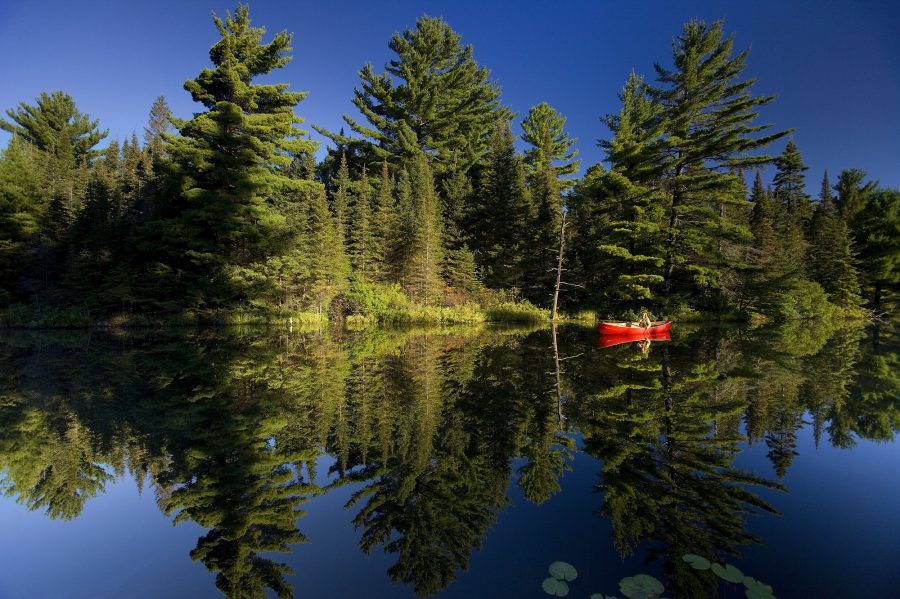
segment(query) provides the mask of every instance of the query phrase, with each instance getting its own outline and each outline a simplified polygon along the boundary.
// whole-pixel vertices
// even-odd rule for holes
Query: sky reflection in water
[[[0,597],[75,597],[328,596],[411,597],[418,595],[540,597],[549,562],[563,559],[579,568],[569,597],[618,593],[618,579],[644,571],[659,578],[676,597],[744,593],[690,567],[679,558],[689,552],[728,561],[773,586],[777,596],[888,596],[900,586],[900,519],[898,360],[893,335],[862,330],[704,330],[682,326],[667,343],[599,347],[591,329],[562,327],[556,361],[549,330],[454,329],[441,331],[288,334],[249,330],[165,333],[6,333],[0,341],[0,467],[2,475]]]

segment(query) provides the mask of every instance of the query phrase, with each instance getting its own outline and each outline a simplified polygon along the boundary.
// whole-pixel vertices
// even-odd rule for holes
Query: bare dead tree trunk
[[[559,293],[561,284],[561,277],[564,254],[565,229],[567,224],[566,219],[566,212],[563,210],[562,217],[559,244],[557,269],[552,311],[551,319],[555,323],[557,319]]]

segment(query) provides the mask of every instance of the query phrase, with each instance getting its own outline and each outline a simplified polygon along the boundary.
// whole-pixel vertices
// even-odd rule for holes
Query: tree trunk
[[[677,237],[677,228],[679,219],[677,210],[682,202],[682,192],[677,181],[677,177],[683,172],[683,167],[679,166],[676,170],[675,175],[676,180],[673,191],[673,196],[672,205],[670,209],[670,216],[669,227],[666,244],[666,250],[664,266],[664,301],[667,306],[670,298],[675,258],[674,254]]]
[[[559,246],[555,288],[554,293],[551,320],[556,323],[557,317],[559,292],[561,284],[561,276],[564,253],[564,247],[566,220],[566,215],[563,211],[561,224]]]

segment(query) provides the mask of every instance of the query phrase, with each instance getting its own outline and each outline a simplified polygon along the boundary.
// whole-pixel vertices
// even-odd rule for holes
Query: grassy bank
[[[488,292],[466,301],[447,305],[428,305],[411,300],[396,286],[357,283],[331,301],[329,309],[316,312],[253,308],[202,311],[196,310],[172,314],[123,313],[99,316],[84,307],[51,307],[26,304],[14,304],[0,310],[0,328],[51,329],[117,328],[156,328],[190,326],[236,326],[245,325],[286,327],[303,330],[333,325],[353,330],[378,326],[389,327],[452,325],[470,325],[488,323],[543,323],[549,321],[549,312],[524,301],[516,301]]]

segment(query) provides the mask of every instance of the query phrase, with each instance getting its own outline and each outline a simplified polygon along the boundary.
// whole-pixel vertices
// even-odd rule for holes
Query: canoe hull
[[[662,333],[667,333],[670,329],[672,322],[670,321],[653,323],[648,328],[637,326],[632,323],[616,323],[602,322],[598,324],[598,333],[602,335],[610,335],[642,338]]]

